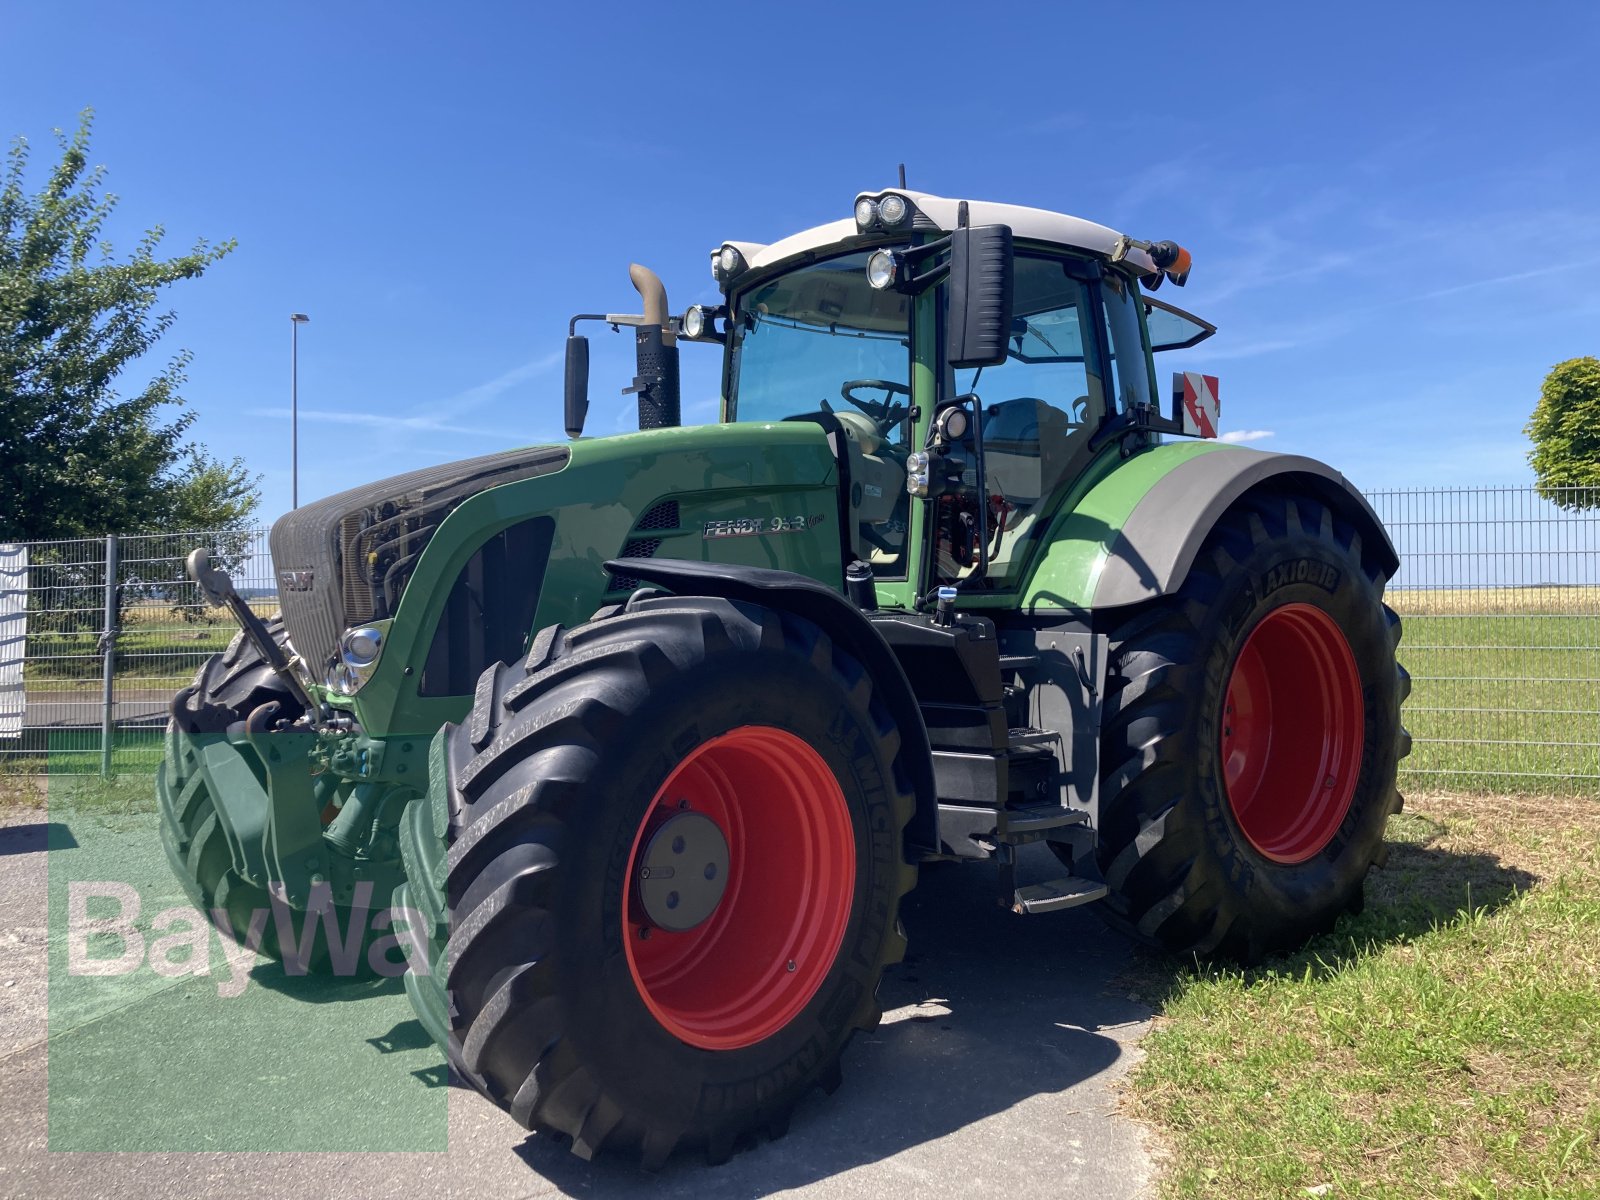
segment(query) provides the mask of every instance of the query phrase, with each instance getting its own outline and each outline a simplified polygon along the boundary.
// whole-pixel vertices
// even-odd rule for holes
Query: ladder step
[[[1099,900],[1107,894],[1109,889],[1106,884],[1076,876],[1064,878],[1015,889],[1012,910],[1021,914],[1037,914],[1069,908]]]
[[[1003,839],[1008,840],[1019,835],[1036,834],[1060,828],[1088,824],[1089,814],[1086,810],[1066,808],[1055,804],[1049,804],[1027,809],[1013,809],[1001,810],[998,834]]]
[[[1060,741],[1061,737],[1059,731],[1028,728],[1026,729],[1012,729],[1008,731],[1008,740],[1010,747],[1035,746],[1049,745]]]

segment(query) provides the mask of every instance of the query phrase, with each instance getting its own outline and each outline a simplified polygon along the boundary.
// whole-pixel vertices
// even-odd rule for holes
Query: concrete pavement
[[[63,870],[91,831],[83,818],[34,811],[10,814],[0,841],[0,1189],[1,1196],[280,1197],[288,1192],[326,1197],[621,1195],[740,1197],[779,1193],[818,1197],[1058,1195],[1135,1198],[1149,1194],[1150,1165],[1138,1128],[1116,1114],[1116,1090],[1151,1014],[1117,982],[1132,952],[1087,910],[1024,919],[997,909],[990,898],[991,873],[980,867],[931,867],[904,910],[912,956],[884,981],[885,1023],[854,1042],[844,1057],[845,1085],[830,1098],[815,1094],[800,1105],[787,1138],[758,1144],[717,1169],[681,1155],[655,1176],[616,1161],[582,1162],[551,1138],[529,1134],[469,1090],[448,1088],[446,1152],[47,1152],[47,1114],[65,1128],[63,1096],[47,1105],[48,1057],[81,1063],[83,1039],[115,1040],[180,1003],[198,1002],[202,980],[157,980],[117,1009],[54,1022],[47,1040],[47,837]],[[263,962],[253,972],[260,1007],[240,1012],[234,1034],[241,1059],[273,1053],[264,1030],[315,1023],[361,1061],[379,1090],[342,1104],[310,1104],[313,1128],[349,1128],[360,1145],[363,1126],[380,1121],[385,1096],[401,1102],[444,1084],[436,1056],[407,1014],[395,985],[343,984],[317,994]],[[115,1089],[115,1054],[106,1057],[105,1088]],[[172,1086],[190,1086],[180,1070]]]

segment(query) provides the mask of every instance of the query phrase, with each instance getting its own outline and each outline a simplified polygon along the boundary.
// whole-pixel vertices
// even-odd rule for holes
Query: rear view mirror
[[[1001,364],[1006,359],[1013,309],[1014,262],[1012,229],[1004,224],[958,229],[950,233],[949,285],[946,330],[947,358],[952,368],[960,369]]]
[[[568,436],[575,439],[581,436],[586,418],[588,403],[589,363],[589,344],[586,336],[572,335],[567,339],[566,352],[564,394],[564,422]]]

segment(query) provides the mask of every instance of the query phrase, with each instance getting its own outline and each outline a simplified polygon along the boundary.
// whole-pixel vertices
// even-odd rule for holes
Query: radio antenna
[[[906,180],[906,171],[904,163],[900,163],[898,167],[898,186],[903,189],[907,187]]]

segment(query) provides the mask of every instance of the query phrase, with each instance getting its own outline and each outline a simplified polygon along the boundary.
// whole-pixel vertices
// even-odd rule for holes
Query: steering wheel
[[[880,433],[885,434],[903,419],[909,410],[909,404],[897,405],[890,399],[897,394],[910,398],[911,392],[909,387],[896,382],[878,379],[859,379],[847,381],[842,385],[841,392],[843,399],[864,413],[878,424]],[[862,388],[880,390],[885,393],[883,400],[877,401],[859,397],[853,393]]]

